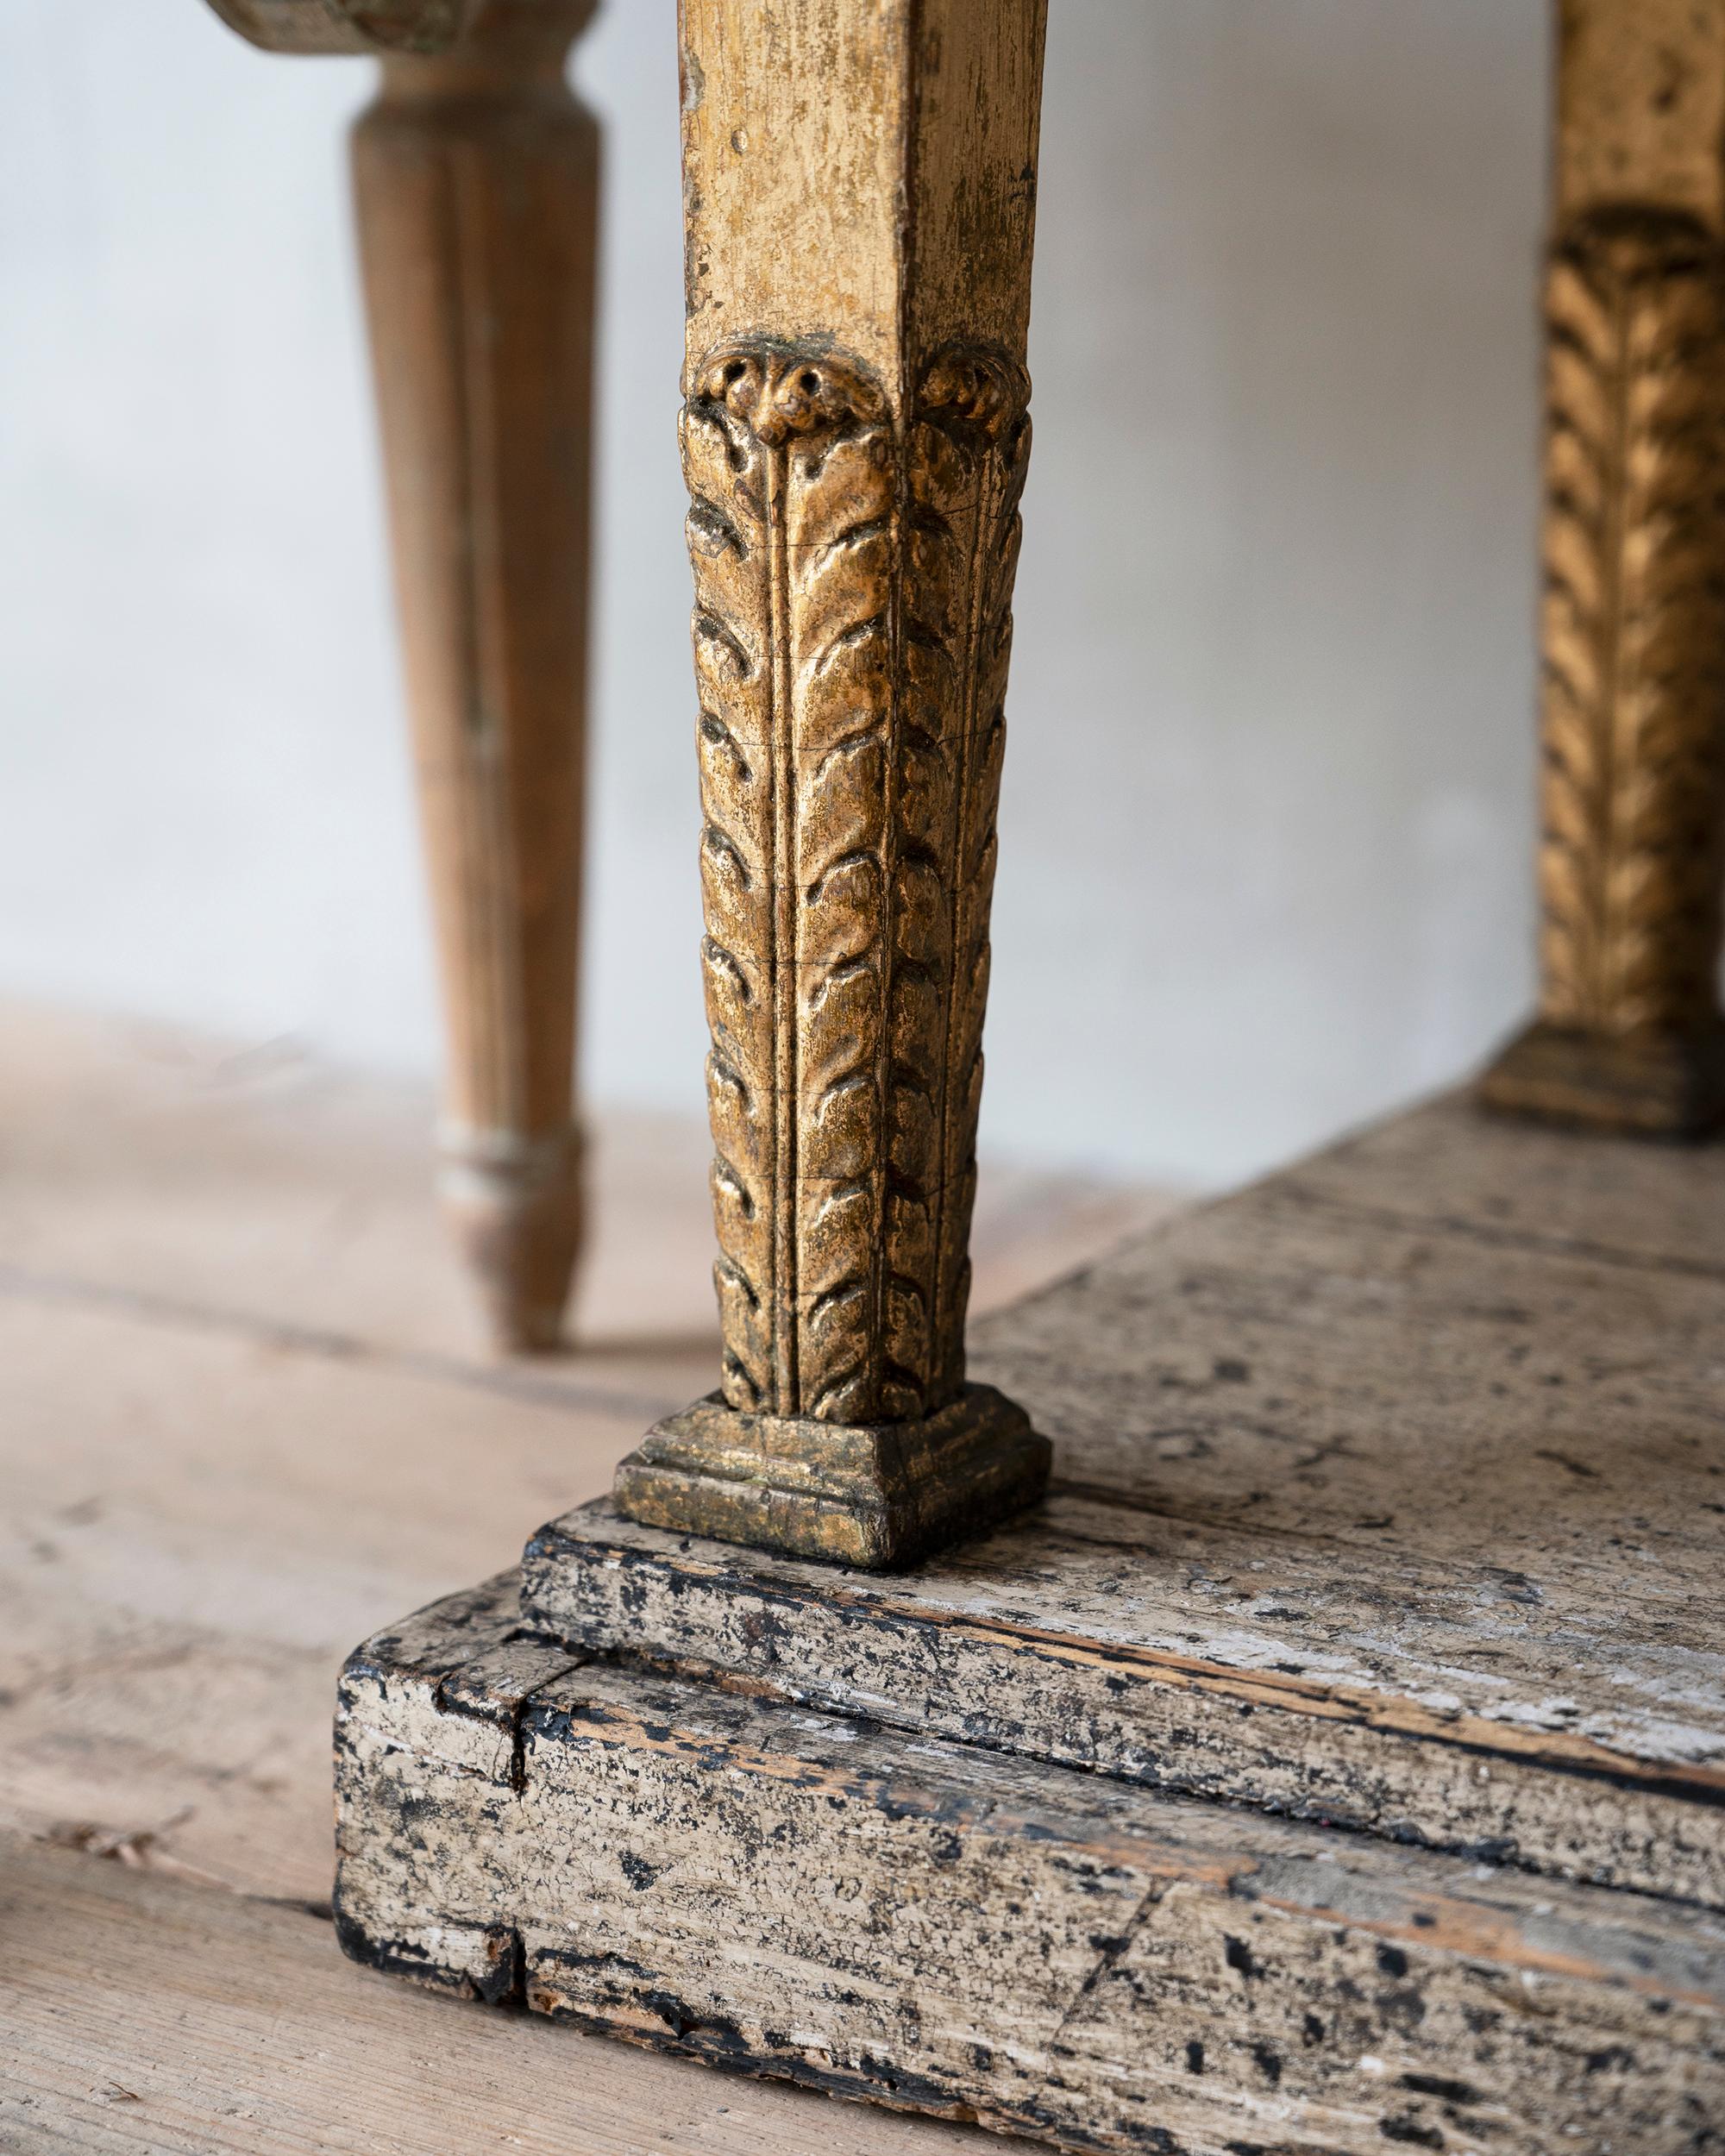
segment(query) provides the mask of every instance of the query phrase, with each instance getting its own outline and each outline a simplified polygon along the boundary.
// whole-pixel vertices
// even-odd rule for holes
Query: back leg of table
[[[490,13],[455,58],[386,57],[380,97],[359,121],[353,141],[356,203],[387,473],[407,681],[449,1037],[442,1187],[486,1291],[499,1345],[536,1350],[556,1344],[580,1235],[580,1142],[572,1113],[580,865],[597,126],[564,86],[564,56],[586,0]]]

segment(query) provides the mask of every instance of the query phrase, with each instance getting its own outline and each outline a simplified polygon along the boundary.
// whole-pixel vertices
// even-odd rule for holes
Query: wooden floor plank
[[[519,2016],[461,2006],[353,1968],[336,1952],[329,1921],[299,1908],[210,1890],[0,1836],[0,2149],[16,2156],[476,2156],[489,2149],[529,2156],[790,2156],[825,2147],[866,2156],[986,2156],[998,2140],[705,2071]]]
[[[329,1888],[328,1722],[336,1670],[356,1637],[464,1576],[511,1562],[527,1522],[568,1490],[598,1491],[640,1428],[638,1412],[578,1413],[561,1404],[478,1394],[363,1358],[332,1360],[217,1333],[177,1332],[121,1313],[0,1304],[0,1343],[12,1401],[5,1433],[8,1505],[0,1534],[0,1686],[5,1690],[0,1806],[39,1828],[89,1821],[109,1833],[154,1832],[156,1854],[268,1892],[313,1896]]]
[[[827,2106],[757,2092],[738,2109],[727,2083],[544,2033],[460,2034],[456,2012],[361,1976],[336,1957],[327,1924],[249,1902],[323,1902],[332,1871],[329,1728],[337,1670],[355,1641],[406,1609],[514,1561],[535,1525],[607,1485],[614,1463],[651,1421],[710,1386],[716,1369],[705,1132],[673,1119],[599,1119],[594,1244],[577,1308],[579,1353],[524,1365],[492,1358],[429,1193],[430,1098],[422,1088],[330,1071],[286,1043],[245,1053],[122,1022],[0,1007],[0,1826],[31,1839],[8,1854],[6,1878],[36,1880],[27,1958],[6,1919],[0,2058],[58,2029],[65,2057],[0,2107],[0,2149],[461,2151],[492,2146],[584,2151],[810,2147],[831,2133]],[[1044,1175],[994,1174],[983,1203],[978,1273],[982,1300],[1033,1285],[1095,1253],[1168,1200]],[[858,2149],[927,2147],[929,2128],[845,2113]],[[299,2052],[276,2049],[267,2031],[308,1984],[323,2017]],[[157,2070],[179,2094],[154,2108],[102,2094]],[[229,2051],[211,2038],[210,1996],[249,2001]],[[465,2108],[436,2070],[451,2046],[474,2092]],[[264,1954],[275,1973],[260,1993],[245,1957]],[[45,1913],[46,1879],[71,1914],[57,1927]],[[148,1931],[160,1921],[172,1935],[158,1968]],[[417,2104],[420,2061],[441,2098]]]
[[[0,1292],[135,1300],[156,1314],[451,1364],[494,1362],[464,1269],[438,1219],[430,1175],[435,1102],[424,1086],[334,1069],[289,1040],[244,1049],[132,1021],[0,1005]],[[534,1365],[537,1383],[580,1389],[654,1375],[687,1399],[713,1382],[718,1336],[711,1279],[710,1144],[703,1120],[629,1110],[592,1116],[590,1244],[572,1318],[580,1354]],[[974,1307],[993,1308],[1076,1265],[1172,1208],[1169,1194],[983,1162],[974,1239]]]

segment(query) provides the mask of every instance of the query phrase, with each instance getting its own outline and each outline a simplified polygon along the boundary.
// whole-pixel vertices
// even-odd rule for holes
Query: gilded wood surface
[[[1019,493],[1029,444],[1023,369],[1004,356],[954,350],[929,365],[902,432],[868,373],[832,357],[749,341],[720,348],[696,370],[684,417],[703,804],[704,960],[712,1045],[708,1067],[725,1397],[733,1407],[854,1423],[916,1419],[943,1408],[960,1387],[988,932]]]
[[[1049,1449],[1008,1400],[964,1382],[963,1345],[991,894],[1019,498],[1029,440],[1024,371],[1044,0],[681,0],[687,310],[682,436],[694,580],[706,996],[722,1395],[656,1426],[618,1473],[617,1502],[638,1520],[877,1569],[900,1565],[1034,1501],[1045,1484]]]
[[[897,409],[929,355],[958,340],[1023,355],[1029,318],[1044,0],[680,0],[687,303],[685,364],[692,371],[720,342],[757,335],[790,345],[824,342],[856,359],[879,379]]]
[[[1725,1112],[1725,1039],[1716,992],[1725,830],[1725,323],[1721,214],[1725,211],[1725,0],[1562,0],[1559,10],[1555,237],[1548,275],[1539,1018],[1486,1073],[1482,1095],[1493,1106],[1668,1136],[1698,1134]]]
[[[762,11],[728,0],[683,0],[681,13],[688,310],[682,440],[694,578],[708,1062],[724,1400],[733,1410],[856,1427],[932,1419],[960,1398],[991,893],[1020,494],[1030,442],[1024,366],[1044,10],[1042,0],[894,0],[862,10],[838,0],[781,0]]]
[[[1618,1031],[1695,1027],[1715,1010],[1725,814],[1725,306],[1720,244],[1690,216],[1640,210],[1585,214],[1561,238],[1550,270],[1545,661],[1542,1010],[1551,1023]]]
[[[1559,0],[1556,210],[1560,224],[1578,212],[1609,204],[1654,205],[1689,212],[1717,230],[1725,210],[1725,0]]]

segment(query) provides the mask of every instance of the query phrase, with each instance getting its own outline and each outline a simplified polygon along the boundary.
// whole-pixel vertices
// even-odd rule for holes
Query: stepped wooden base
[[[1199,2156],[1423,2149],[1702,2156],[1725,2112],[1725,1460],[1716,1369],[1725,1307],[1725,1150],[1690,1152],[1483,1116],[1455,1101],[1398,1120],[1176,1224],[975,1331],[972,1360],[1054,1439],[1057,1470],[1042,1507],[894,1578],[651,1527],[600,1501],[542,1529],[516,1575],[363,1649],[342,1686],[340,1909],[348,1950],[378,1965],[742,2068],[1095,2148]]]
[[[734,1411],[716,1395],[660,1423],[618,1469],[613,1495],[621,1512],[659,1527],[874,1570],[900,1569],[934,1549],[984,1531],[1040,1499],[1048,1482],[1051,1449],[1023,1412],[990,1386],[971,1384],[946,1410],[914,1423],[856,1426]]]
[[[1693,1138],[1706,1134],[1725,1119],[1725,1024],[1692,1033],[1607,1035],[1538,1022],[1512,1040],[1479,1081],[1479,1096],[1488,1107],[1565,1123],[1660,1137]]]
[[[621,1657],[943,1740],[964,1741],[1195,1796],[1242,1802],[1482,1858],[1638,1889],[1677,1891],[1725,1909],[1725,1752],[1716,1728],[1671,1757],[1672,1724],[1628,1706],[1628,1691],[1657,1699],[1657,1646],[1623,1639],[1624,1659],[1608,1672],[1554,1668],[1525,1628],[1496,1624],[1485,1658],[1479,1617],[1446,1624],[1427,1606],[1412,1626],[1385,1612],[1383,1660],[1375,1670],[1317,1643],[1317,1627],[1371,1624],[1370,1598],[1396,1591],[1366,1576],[1345,1583],[1334,1552],[1304,1565],[1291,1553],[1264,1571],[1259,1602],[1280,1613],[1270,1637],[1225,1633],[1220,1612],[1195,1607],[1194,1551],[1218,1539],[1107,1520],[1109,1507],[1088,1493],[1057,1488],[1044,1512],[902,1580],[872,1579],[639,1526],[602,1500],[546,1526],[527,1545],[522,1603],[524,1623],[581,1651]],[[1458,1675],[1440,1686],[1421,1664],[1397,1670],[1395,1637],[1418,1628],[1430,1657],[1456,1658]],[[1597,1626],[1559,1588],[1551,1620],[1577,1645]],[[1431,1591],[1414,1574],[1405,1592],[1414,1610]]]
[[[590,1661],[522,1636],[511,1576],[441,1605],[360,1651],[345,1672],[337,1728],[341,1853],[336,1919],[347,1952],[378,1968],[737,2068],[1088,2148],[1216,2156],[1299,2149],[1381,2156],[1385,2147],[1672,2153],[1705,2147],[1725,2097],[1725,1924],[1668,1902],[1544,1880],[1156,1792],[965,1745],[906,1741],[871,1724]]]

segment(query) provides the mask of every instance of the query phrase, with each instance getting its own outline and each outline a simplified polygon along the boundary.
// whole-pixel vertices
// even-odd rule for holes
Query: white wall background
[[[1203,1181],[1240,1174],[1465,1067],[1513,1022],[1529,994],[1537,266],[1547,96],[1546,0],[1052,0],[1032,353],[1038,438],[1027,505],[998,897],[986,1138],[1022,1155]],[[0,989],[305,1043],[377,1065],[426,1066],[436,1037],[342,179],[342,129],[368,90],[367,65],[256,55],[188,0],[5,0],[0,6]],[[610,0],[583,47],[578,78],[609,125],[600,516],[603,548],[583,1081],[588,1092],[699,1112],[700,1056],[687,580],[674,436],[681,315],[673,0]]]

